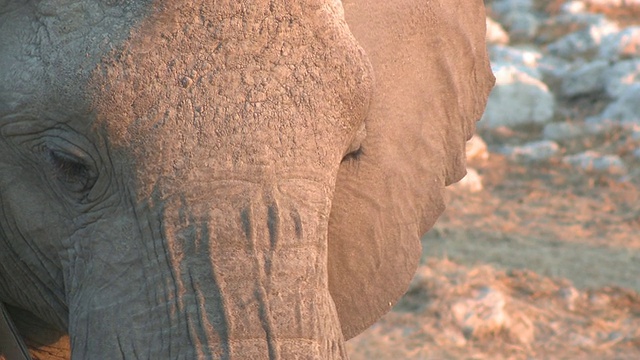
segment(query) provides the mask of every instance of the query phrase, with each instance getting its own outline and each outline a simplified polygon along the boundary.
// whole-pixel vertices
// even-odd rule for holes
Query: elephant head
[[[464,144],[480,117],[493,82],[484,44],[484,9],[481,1],[364,0],[242,1],[180,0],[164,1],[52,0],[32,1],[0,1],[0,301],[5,303],[32,352],[40,357],[108,358],[345,359],[344,341],[358,334],[390,309],[407,288],[420,256],[419,238],[443,211],[443,188],[464,176]]]

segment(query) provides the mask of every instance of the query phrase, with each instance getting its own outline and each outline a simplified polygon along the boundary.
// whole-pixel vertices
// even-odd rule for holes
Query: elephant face
[[[452,10],[431,2],[345,1],[346,23],[341,3],[326,0],[237,2],[233,1],[53,1],[0,3],[0,301],[9,305],[24,336],[34,344],[54,343],[51,333],[68,333],[74,358],[345,358],[344,342],[374,322],[402,295],[413,273],[420,250],[419,239],[442,211],[442,188],[463,175],[464,142],[479,118],[493,81],[484,50],[484,15],[481,2],[462,2]],[[53,329],[46,342],[20,319]]]

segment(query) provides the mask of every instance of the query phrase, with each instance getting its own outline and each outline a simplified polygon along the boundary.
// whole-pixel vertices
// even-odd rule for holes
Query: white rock
[[[613,98],[617,98],[635,84],[640,83],[640,59],[635,59],[631,60],[627,60],[618,62],[608,69],[604,74],[605,88],[608,95]]]
[[[611,121],[603,121],[597,116],[595,117],[590,117],[585,120],[584,129],[587,135],[597,136],[602,135],[609,133],[618,129],[622,126],[620,123],[616,123]]]
[[[496,84],[490,95],[486,109],[481,121],[477,126],[487,128],[496,128],[501,126],[514,127],[525,125],[548,123],[552,118],[555,108],[555,101],[554,96],[543,82],[513,66],[494,64],[493,69],[496,80]]]
[[[560,11],[563,13],[573,14],[586,12],[585,11],[587,10],[586,4],[582,1],[568,1],[561,5]]]
[[[599,293],[595,292],[597,293],[592,293],[588,295],[588,300],[590,304],[598,307],[605,307],[610,305],[612,300],[611,296],[607,294],[603,293]]]
[[[467,168],[467,172],[466,176],[457,183],[450,186],[454,191],[459,191],[464,192],[475,193],[479,192],[483,190],[482,178],[476,170],[472,168]]]
[[[506,155],[513,160],[527,162],[534,162],[547,160],[558,153],[560,149],[558,144],[549,140],[542,140],[525,144],[521,146],[506,146],[499,150],[500,152]]]
[[[452,314],[458,325],[467,338],[480,337],[487,334],[496,333],[510,326],[510,321],[509,317],[505,310],[506,301],[505,296],[501,291],[491,288],[483,288],[472,298],[461,300],[453,304],[451,308]]]
[[[492,2],[489,6],[490,10],[501,18],[509,13],[516,12],[531,12],[533,9],[533,0],[497,0]]]
[[[636,57],[640,56],[640,27],[629,27],[618,32],[610,34],[606,36],[600,47],[599,56],[604,59],[611,59],[616,60]]]
[[[619,31],[617,24],[607,21],[603,21],[602,23],[594,24],[588,26],[582,30],[574,32],[564,36],[547,46],[547,49],[550,54],[562,57],[567,59],[588,58],[595,57],[600,51],[600,47],[605,37]]]
[[[489,158],[489,154],[487,145],[483,139],[476,134],[466,143],[466,158],[468,162],[476,161],[481,160],[479,161],[484,161]]]
[[[530,41],[536,36],[540,21],[530,12],[516,11],[507,14],[501,19],[508,30],[509,36],[511,41]]]
[[[523,312],[516,312],[510,315],[510,322],[508,330],[508,335],[511,340],[517,343],[525,345],[531,345],[535,340],[536,330],[536,326],[532,320]]]
[[[625,0],[585,0],[585,3],[590,5],[594,5],[608,7],[618,7],[624,4],[623,1],[627,1]]]
[[[608,24],[608,20],[603,14],[581,13],[561,13],[559,14],[545,19],[540,26],[537,39],[536,40],[546,43],[552,42],[568,34],[592,25],[597,26]]]
[[[601,14],[585,12],[569,12],[569,11],[549,18],[545,21],[545,25],[564,25],[569,26],[573,28],[578,28],[585,27],[591,25],[596,25],[596,26],[609,24],[609,22],[605,15]]]
[[[587,336],[582,335],[578,333],[570,333],[569,338],[570,344],[578,348],[585,349],[591,349],[596,348],[597,344],[596,344],[595,340]]]
[[[604,73],[609,67],[608,61],[602,60],[597,60],[585,64],[566,74],[562,82],[561,89],[562,94],[569,97],[598,92],[604,90]]]
[[[531,69],[531,71],[535,71],[539,63],[543,58],[543,54],[537,49],[499,45],[494,45],[488,47],[490,59],[493,63],[504,64],[514,65],[518,67],[526,67]],[[539,76],[534,76],[532,72],[532,76],[539,78]]]
[[[628,88],[614,101],[605,108],[601,115],[598,116],[600,122],[609,122],[618,123],[624,125],[629,125],[640,124],[640,83],[632,85]]]
[[[543,130],[543,138],[547,140],[556,141],[563,141],[578,138],[585,135],[587,132],[584,125],[580,125],[572,123],[562,122],[556,122],[552,123],[546,124]]]
[[[559,91],[560,86],[571,66],[571,63],[559,57],[548,55],[543,57],[539,60],[536,68],[542,75],[542,79],[549,88],[555,91]]]
[[[486,16],[486,40],[488,44],[508,44],[510,39],[508,33],[503,29],[502,25],[490,18]]]
[[[558,295],[565,303],[567,307],[570,311],[575,311],[576,302],[580,299],[581,295],[579,291],[572,286],[562,288],[558,291]]]
[[[444,338],[447,344],[451,344],[458,347],[464,347],[468,342],[463,333],[459,330],[449,328],[445,328],[440,335]]]
[[[635,126],[631,128],[631,139],[636,141],[640,140],[640,126]]]
[[[601,8],[618,8],[628,6],[628,7],[639,6],[640,4],[640,0],[584,0],[585,3],[592,6],[597,6]]]
[[[592,151],[587,151],[585,152],[564,157],[562,162],[586,171],[607,173],[615,175],[622,175],[626,173],[627,169],[621,158],[615,155],[605,155]]]

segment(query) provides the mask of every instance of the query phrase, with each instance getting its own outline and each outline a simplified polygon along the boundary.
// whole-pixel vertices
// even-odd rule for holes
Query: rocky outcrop
[[[478,125],[479,133],[500,141],[489,141],[488,147],[491,152],[503,154],[513,161],[526,163],[552,161],[586,172],[599,172],[627,179],[637,166],[632,166],[640,160],[640,0],[579,0],[560,2],[537,0],[488,0],[487,5],[487,45],[497,83],[489,98],[486,110]],[[481,175],[473,169],[470,183],[482,183]],[[528,135],[523,137],[505,136],[509,131]],[[473,188],[477,192],[480,187],[467,184],[465,188]]]

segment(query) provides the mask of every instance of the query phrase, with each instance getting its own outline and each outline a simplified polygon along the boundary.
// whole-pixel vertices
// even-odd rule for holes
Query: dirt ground
[[[484,190],[476,193],[449,190],[448,208],[433,229],[423,237],[423,263],[408,293],[394,310],[367,331],[348,343],[352,359],[640,359],[640,231],[640,166],[628,153],[639,145],[623,128],[607,134],[606,138],[585,138],[563,147],[566,151],[579,148],[602,149],[620,154],[631,171],[625,176],[578,171],[563,164],[557,159],[537,164],[519,164],[492,153],[489,159],[471,164],[483,177]],[[537,128],[505,133],[485,133],[480,135],[490,144],[502,144],[535,136]]]

